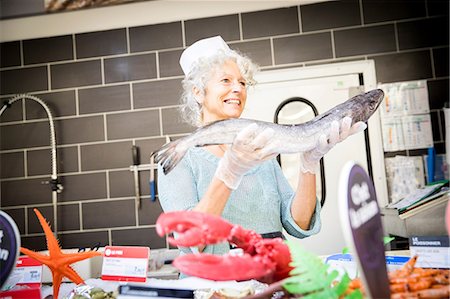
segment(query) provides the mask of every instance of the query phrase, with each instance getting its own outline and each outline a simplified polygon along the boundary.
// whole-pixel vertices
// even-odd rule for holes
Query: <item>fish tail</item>
[[[177,145],[178,145],[182,139],[178,139],[168,143],[163,146],[158,150],[152,153],[151,156],[154,156],[154,161],[162,166],[164,174],[168,174],[179,162],[184,156],[187,150],[187,148],[183,150],[179,150],[179,146],[177,149]]]

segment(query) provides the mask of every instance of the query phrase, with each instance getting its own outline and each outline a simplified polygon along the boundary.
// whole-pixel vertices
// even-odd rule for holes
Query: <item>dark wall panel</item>
[[[321,3],[301,6],[300,8],[302,23],[302,28],[303,32],[351,26],[361,25],[360,4],[359,6],[360,1],[354,0],[349,0],[345,1],[328,1]]]
[[[276,35],[298,33],[299,31],[298,12],[297,7],[289,7],[291,8],[286,8],[262,11],[257,12],[243,13],[242,16],[242,25],[244,38],[252,38],[272,36]]]
[[[62,36],[46,38],[27,40],[23,40],[23,50],[24,64],[31,64],[42,63],[66,60],[71,60],[74,58],[73,51],[73,41],[71,35],[65,35],[67,36]]]
[[[371,23],[389,21],[407,19],[411,18],[426,17],[426,7],[425,0],[394,0],[396,1],[388,0],[362,0],[363,11],[364,19],[364,23],[368,24]]]
[[[48,76],[47,67],[43,66],[33,67],[16,69],[0,71],[0,94],[26,93],[29,92],[43,91],[48,89]]]
[[[18,41],[14,41],[12,42],[8,42],[0,43],[0,67],[2,68],[6,67],[19,66],[21,65],[21,43]]]
[[[101,60],[93,60],[91,61],[86,61],[62,64],[56,64],[51,66],[51,85],[52,89],[56,89],[72,87],[77,87],[81,86],[101,84],[102,83],[101,66]]]
[[[377,81],[385,83],[414,80],[425,79],[432,77],[432,70],[430,56],[430,51],[418,51],[416,52],[410,52],[398,54],[392,54],[368,57],[375,60]]]
[[[148,79],[157,78],[156,61],[156,54],[146,54],[144,55],[138,55],[106,59],[104,60],[105,78],[105,83],[110,83]]]
[[[105,31],[94,32],[78,34],[75,35],[76,45],[76,54],[77,58],[84,58],[100,56],[107,55],[119,54],[123,54],[127,52],[126,29],[122,28],[122,29],[109,30]]]
[[[336,57],[341,57],[357,55],[363,55],[384,52],[396,51],[395,28],[393,24],[388,25],[365,27],[354,29],[340,30],[336,30],[334,34]]]
[[[276,38],[274,40],[275,64],[284,64],[316,60],[333,58],[331,34],[327,32],[327,33],[310,34],[290,37]]]
[[[130,41],[130,52],[137,52],[157,50],[171,48],[183,47],[182,30],[182,26],[181,22],[175,22],[171,23],[132,27],[129,29]]]
[[[239,40],[240,36],[239,31],[239,15],[226,15],[228,16],[223,16],[190,20],[184,21],[185,28],[186,44],[187,46],[193,44],[194,42],[204,38],[219,35],[226,41]]]

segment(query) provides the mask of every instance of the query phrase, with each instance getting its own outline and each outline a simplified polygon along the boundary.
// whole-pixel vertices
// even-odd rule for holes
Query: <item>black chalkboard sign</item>
[[[386,262],[383,238],[384,236],[379,206],[377,200],[374,186],[371,179],[363,168],[352,161],[346,164],[341,173],[339,189],[339,197],[340,217],[346,242],[356,259],[361,279],[365,286],[365,290],[367,298],[390,298],[389,279],[388,281]]]
[[[14,268],[15,268],[17,259],[19,255],[20,245],[20,235],[16,224],[12,218],[5,212],[0,210],[0,289],[7,279]]]

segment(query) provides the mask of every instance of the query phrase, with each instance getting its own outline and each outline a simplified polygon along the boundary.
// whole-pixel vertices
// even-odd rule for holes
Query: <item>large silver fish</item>
[[[376,110],[384,97],[383,90],[376,89],[356,96],[319,115],[310,121],[304,123],[292,125],[284,125],[261,121],[240,118],[217,121],[199,128],[189,135],[168,143],[152,154],[155,155],[155,162],[160,163],[165,174],[169,173],[179,162],[183,157],[188,149],[195,146],[198,147],[209,145],[222,144],[231,144],[238,132],[252,123],[256,123],[261,131],[270,126],[275,131],[274,140],[279,153],[295,153],[307,151],[312,149],[316,146],[319,136],[325,132],[329,132],[329,128],[332,122],[336,120],[339,121],[347,116],[352,118],[352,124],[361,121],[366,122]]]

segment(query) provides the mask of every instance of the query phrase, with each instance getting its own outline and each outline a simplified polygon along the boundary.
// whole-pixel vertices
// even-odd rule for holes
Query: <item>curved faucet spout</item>
[[[56,236],[57,230],[57,193],[60,193],[62,191],[63,187],[58,180],[57,171],[56,146],[56,139],[55,128],[53,118],[51,111],[48,106],[44,101],[37,97],[32,95],[24,94],[18,94],[8,100],[4,101],[3,105],[0,109],[0,115],[15,102],[21,99],[27,99],[32,100],[38,103],[43,107],[47,114],[49,120],[50,130],[51,161],[51,179],[49,183],[51,187],[52,191],[52,197],[54,220],[54,232]]]

